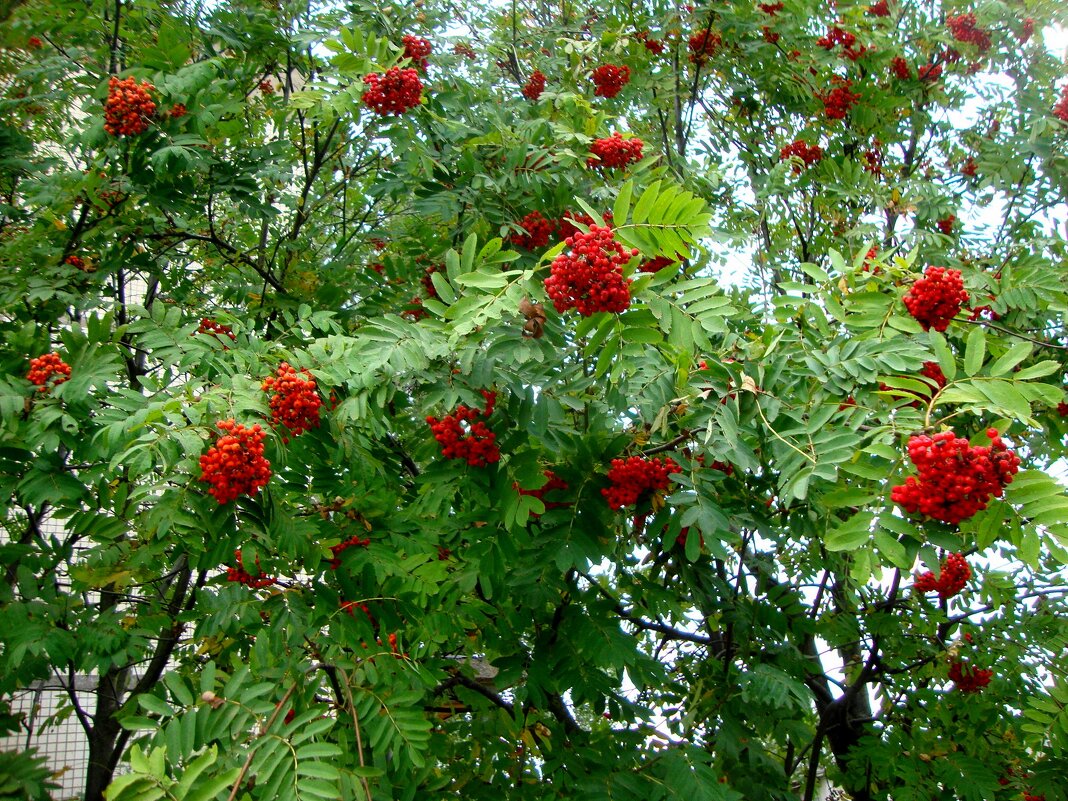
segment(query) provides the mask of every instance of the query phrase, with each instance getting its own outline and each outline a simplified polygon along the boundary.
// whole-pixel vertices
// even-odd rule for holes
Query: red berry
[[[934,329],[941,332],[946,330],[949,324],[969,299],[969,295],[964,289],[960,271],[935,266],[925,269],[924,277],[917,280],[903,298],[903,302],[911,315],[920,323],[924,330]]]
[[[556,310],[561,313],[573,308],[586,317],[600,311],[620,313],[630,306],[630,279],[623,279],[622,268],[638,251],[628,251],[616,240],[610,228],[592,225],[588,233],[577,233],[565,240],[572,250],[556,257],[551,266],[551,273],[545,284],[546,291]]]
[[[908,80],[912,77],[911,73],[911,69],[906,59],[900,56],[895,56],[891,61],[891,72],[900,80]]]
[[[608,98],[614,98],[630,80],[630,69],[624,65],[605,64],[594,69],[591,76],[592,80],[595,85],[595,96],[600,96]]]
[[[105,104],[105,131],[114,136],[132,136],[145,132],[156,112],[156,105],[148,94],[156,87],[144,80],[139,87],[133,77],[121,80],[113,75],[109,81],[109,92]]]
[[[223,336],[227,336],[232,341],[236,341],[236,336],[230,327],[219,323],[210,318],[202,318],[195,334],[207,334],[215,336],[217,339]],[[229,349],[224,346],[224,350]]]
[[[1068,82],[1062,88],[1061,93],[1061,97],[1053,109],[1053,115],[1065,122],[1068,122]]]
[[[361,539],[359,536],[355,535],[338,544],[330,547],[332,557],[329,561],[330,569],[335,571],[341,564],[341,560],[340,555],[346,550],[353,547],[367,547],[370,543],[370,539]]]
[[[532,251],[547,246],[550,238],[557,225],[555,221],[548,220],[538,211],[533,211],[528,214],[519,222],[519,226],[523,228],[524,234],[512,233],[508,238],[509,243],[527,250]]]
[[[51,352],[31,359],[29,370],[26,377],[30,382],[38,386],[37,392],[47,392],[49,388],[69,380],[71,373],[71,367],[65,363],[57,353]]]
[[[778,12],[783,10],[785,6],[784,2],[778,1],[780,2],[768,3],[760,3],[758,7],[761,11],[771,16],[775,16]]]
[[[890,10],[888,0],[880,0],[867,8],[867,13],[875,17],[885,17],[890,16]]]
[[[257,589],[273,585],[275,583],[275,579],[263,573],[260,569],[258,557],[256,559],[257,574],[254,576],[245,570],[243,566],[241,550],[237,549],[234,553],[236,558],[237,566],[228,568],[227,577],[227,581],[243,584],[251,588]]]
[[[85,270],[85,261],[80,257],[76,255],[70,255],[65,258],[64,263],[77,269],[81,270]]]
[[[320,409],[322,402],[318,394],[315,378],[305,369],[298,372],[286,362],[281,362],[276,375],[265,379],[261,387],[264,392],[274,392],[269,402],[272,414],[272,424],[285,426],[295,436],[320,425]]]
[[[221,504],[229,503],[243,493],[253,497],[271,478],[270,462],[263,456],[265,434],[258,424],[248,428],[230,419],[217,422],[216,426],[223,434],[200,458],[201,480],[212,485],[208,492]]]
[[[486,402],[484,409],[471,408],[461,404],[450,414],[441,419],[429,415],[426,419],[435,438],[442,448],[442,455],[446,458],[466,460],[469,465],[479,467],[497,463],[500,459],[500,452],[495,440],[495,435],[479,417],[487,418],[492,414],[496,400],[496,392],[483,390],[482,394]]]
[[[991,47],[991,38],[989,32],[977,26],[977,19],[975,13],[967,13],[955,15],[947,15],[946,24],[955,40],[975,45],[981,54]]]
[[[553,491],[565,491],[569,489],[569,485],[551,470],[545,470],[543,474],[548,480],[543,486],[537,489],[529,490],[521,488],[517,483],[513,483],[513,488],[521,495],[528,495],[542,500],[546,510],[554,508],[563,507],[569,505],[567,502],[553,501],[546,501],[544,496]],[[532,513],[533,516],[539,516],[538,513]]]
[[[402,42],[404,46],[404,57],[410,59],[413,65],[420,70],[425,71],[427,67],[428,63],[427,57],[432,53],[432,46],[429,41],[423,38],[412,35],[403,35]]]
[[[27,42],[27,47],[32,50],[36,50],[43,47],[43,41],[39,37],[35,36],[30,36]]]
[[[708,29],[704,29],[688,38],[688,46],[690,51],[689,62],[696,64],[703,64],[716,53],[722,43],[721,35]]]
[[[643,149],[644,143],[640,138],[634,137],[624,139],[619,131],[613,133],[611,137],[594,140],[590,148],[591,155],[587,160],[587,166],[600,169],[621,168],[641,160],[643,156]]]
[[[951,663],[948,673],[948,678],[954,682],[956,690],[966,693],[977,693],[990,684],[994,671],[987,669],[982,669],[967,665],[959,660],[955,660]]]
[[[951,524],[957,524],[986,508],[990,497],[1000,497],[1019,469],[1020,458],[1007,448],[995,429],[986,431],[992,445],[972,447],[966,439],[955,436],[953,432],[942,432],[933,436],[921,435],[911,437],[908,444],[909,457],[918,470],[918,476],[909,476],[904,484],[892,488],[891,499],[911,513],[916,513]]]
[[[522,94],[528,99],[532,101],[537,101],[544,90],[546,85],[546,76],[539,70],[535,70],[529,77],[527,82],[522,89]]]
[[[669,457],[661,458],[645,458],[638,456],[633,456],[626,459],[613,459],[608,476],[611,486],[601,491],[611,509],[616,510],[645,501],[653,494],[667,490],[670,486],[670,474],[682,471],[677,463]]]
[[[816,96],[824,103],[827,119],[844,119],[851,109],[859,100],[861,95],[851,91],[853,81],[837,76],[832,76],[832,82],[836,85],[831,89]]]
[[[799,139],[788,145],[783,147],[780,152],[780,160],[784,161],[794,159],[799,159],[801,163],[794,161],[792,170],[796,174],[800,174],[803,169],[817,163],[822,159],[823,151],[818,145],[811,145]]]
[[[363,104],[379,115],[400,115],[420,105],[422,97],[422,83],[415,68],[392,67],[383,74],[371,73],[364,77],[364,82],[367,87],[362,96]]]
[[[947,599],[957,595],[964,587],[971,576],[972,571],[961,553],[955,553],[946,557],[941,566],[940,574],[937,579],[931,571],[916,575],[913,586],[916,591],[921,593],[938,592],[940,598]]]
[[[188,112],[186,106],[181,103],[177,103],[169,110],[169,116],[173,119],[177,119],[185,116]]]

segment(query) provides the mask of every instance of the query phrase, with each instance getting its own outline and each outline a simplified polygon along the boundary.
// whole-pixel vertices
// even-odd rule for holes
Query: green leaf
[[[953,381],[957,374],[956,360],[943,334],[933,329],[929,330],[929,340],[936,357],[938,363],[947,381]]]
[[[984,361],[986,345],[985,338],[985,329],[981,326],[974,326],[967,338],[963,368],[966,375],[971,376],[978,374]]]
[[[614,225],[618,227],[622,226],[626,223],[630,208],[631,199],[633,188],[633,182],[628,180],[620,189],[616,197],[613,207],[613,215]]]
[[[824,541],[825,548],[831,551],[845,551],[855,549],[868,542],[871,535],[871,526],[875,514],[865,511],[854,514],[828,533]]]
[[[657,198],[661,184],[659,179],[648,186],[641,195],[633,210],[632,217],[632,224],[639,225],[645,222]]]
[[[1031,354],[1032,350],[1032,345],[1028,342],[1017,342],[1003,355],[992,364],[989,369],[990,376],[999,376],[1008,373]]]

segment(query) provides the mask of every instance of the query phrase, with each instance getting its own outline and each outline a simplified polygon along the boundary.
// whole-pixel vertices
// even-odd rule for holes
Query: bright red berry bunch
[[[228,568],[227,579],[230,582],[240,583],[255,589],[267,587],[273,585],[276,580],[272,577],[265,575],[259,568],[259,561],[257,557],[256,561],[257,575],[253,576],[244,569],[242,559],[241,550],[239,549],[234,551],[237,564],[237,566]]]
[[[236,336],[229,326],[219,323],[210,318],[202,318],[197,329],[196,334],[209,334],[218,337],[225,336],[229,337],[231,341],[236,341]]]
[[[383,74],[371,73],[364,77],[364,82],[367,88],[362,96],[363,104],[379,115],[400,115],[420,105],[422,97],[422,84],[417,69],[411,68],[392,67]]]
[[[1020,31],[1016,35],[1016,37],[1021,44],[1025,44],[1033,35],[1035,27],[1035,22],[1033,18],[1029,17],[1025,19]]]
[[[30,360],[30,366],[26,378],[32,383],[38,386],[38,392],[47,392],[50,387],[68,381],[72,372],[70,366],[64,362],[58,354],[53,352],[45,354]]]
[[[918,513],[949,524],[957,524],[985,509],[991,496],[1000,497],[1019,469],[1020,458],[1006,447],[996,429],[986,431],[992,445],[972,447],[966,438],[956,436],[952,431],[911,437],[908,444],[909,457],[918,470],[919,476],[909,476],[904,484],[892,487],[891,499],[911,513]]]
[[[618,130],[608,138],[597,139],[591,144],[590,151],[591,155],[587,160],[587,166],[601,169],[620,168],[642,160],[644,142],[640,138],[634,137],[624,139]]]
[[[274,84],[269,80],[265,79],[259,83],[259,88],[260,92],[264,95],[273,95],[275,91]]]
[[[187,115],[188,111],[187,107],[181,103],[177,103],[172,107],[168,113],[172,119],[178,119]]]
[[[918,68],[918,77],[920,81],[932,83],[940,78],[943,73],[943,65],[940,63],[925,63]]]
[[[968,665],[960,660],[953,660],[948,671],[948,678],[955,683],[955,690],[966,693],[976,693],[988,686],[993,676],[993,671],[989,669],[983,669]]]
[[[827,50],[831,50],[840,45],[844,48],[850,48],[856,43],[856,36],[836,25],[829,28],[827,34],[817,40],[817,46]]]
[[[533,211],[526,215],[518,224],[525,230],[523,234],[512,233],[509,237],[509,243],[531,251],[542,248],[548,245],[551,236],[556,229],[558,223],[547,219],[538,211]]]
[[[446,458],[466,460],[470,466],[481,467],[496,463],[500,460],[500,452],[495,440],[495,435],[480,418],[487,418],[493,413],[497,393],[483,389],[482,394],[486,401],[484,409],[471,408],[461,404],[450,414],[441,419],[429,415],[426,419],[436,440],[442,447],[442,455]]]
[[[541,488],[529,490],[521,488],[517,483],[513,484],[514,489],[521,495],[527,495],[537,498],[543,502],[546,510],[554,508],[563,507],[569,505],[567,502],[553,501],[546,501],[544,496],[553,491],[565,491],[569,489],[568,483],[558,476],[551,470],[546,470],[542,473],[548,480]],[[537,516],[537,513],[531,513]]]
[[[934,329],[944,333],[949,324],[960,311],[963,305],[969,301],[969,294],[964,290],[961,271],[942,267],[932,266],[925,269],[924,277],[917,280],[903,298],[903,302],[911,315],[920,323],[924,330]]]
[[[630,279],[623,279],[622,268],[638,251],[625,249],[614,237],[612,229],[593,225],[587,233],[577,233],[565,240],[572,250],[556,257],[551,266],[551,273],[545,284],[546,291],[556,310],[561,313],[573,308],[586,317],[600,311],[619,313],[628,308],[630,303]]]
[[[156,105],[148,94],[156,87],[144,80],[139,87],[133,77],[121,80],[112,75],[109,82],[109,92],[105,104],[105,131],[114,136],[132,136],[145,132],[156,112]]]
[[[263,381],[261,389],[266,392],[274,392],[269,402],[272,414],[272,425],[283,425],[295,436],[319,426],[321,401],[317,391],[316,380],[306,368],[299,372],[286,362],[281,362],[275,376],[270,376]]]
[[[270,462],[263,456],[265,434],[258,424],[248,428],[229,419],[217,423],[216,427],[223,433],[209,450],[199,458],[202,473],[199,480],[212,484],[208,492],[221,504],[229,503],[243,493],[253,497],[271,478]]]
[[[664,41],[653,38],[647,30],[635,34],[635,38],[643,43],[646,50],[656,55],[660,55],[664,53],[666,49],[666,45]]]
[[[39,37],[35,36],[30,36],[27,42],[27,47],[32,50],[42,49],[43,45],[43,41]]]
[[[676,260],[666,256],[658,256],[653,259],[642,262],[639,266],[639,271],[650,273],[655,273],[669,266],[677,264]]]
[[[546,85],[546,76],[539,70],[535,70],[529,77],[527,82],[522,89],[523,96],[532,101],[537,101],[544,90]]]
[[[666,490],[670,487],[670,474],[681,471],[680,466],[669,457],[661,458],[645,458],[638,456],[632,456],[626,459],[613,459],[607,476],[612,486],[600,490],[611,509],[618,510],[626,506],[635,505],[647,499],[654,493]]]
[[[404,57],[410,59],[413,65],[416,65],[420,70],[425,71],[427,67],[428,63],[427,57],[432,53],[432,46],[430,42],[423,38],[412,35],[403,35],[402,42],[404,46]]]
[[[969,156],[961,167],[960,171],[961,175],[968,177],[977,177],[978,167],[974,157]]]
[[[1053,109],[1053,114],[1059,119],[1065,122],[1068,122],[1068,82],[1062,88],[1061,93],[1061,97]]]
[[[824,103],[827,119],[844,119],[849,112],[859,100],[861,95],[852,91],[852,81],[838,76],[833,76],[831,81],[835,84],[833,88],[816,96]]]
[[[462,42],[457,42],[453,48],[453,53],[472,60],[477,57],[476,51],[469,45]]]
[[[952,233],[956,218],[954,214],[950,214],[945,217],[937,220],[936,225],[941,232],[946,235],[950,235]]]
[[[868,14],[875,17],[886,17],[890,16],[890,10],[888,0],[880,0],[867,8]]]
[[[929,571],[915,576],[913,588],[920,593],[938,592],[940,598],[947,599],[956,595],[964,588],[972,573],[970,568],[962,554],[956,553],[946,557],[941,566],[940,575],[936,578],[933,572]]]
[[[785,7],[784,2],[767,3],[760,3],[758,7],[761,11],[771,16],[776,16],[777,12],[782,11]]]
[[[70,255],[65,258],[64,263],[77,269],[81,270],[85,270],[85,260],[76,255]]]
[[[948,382],[939,364],[934,361],[927,361],[923,363],[920,373],[923,376],[934,381],[938,389],[944,388]]]
[[[339,568],[341,563],[341,554],[346,550],[353,547],[368,547],[370,543],[370,538],[363,538],[355,535],[331,547],[332,557],[329,561],[330,569],[335,570]]]
[[[900,80],[909,80],[912,76],[910,66],[906,59],[900,56],[895,56],[891,61],[890,67],[894,76]]]
[[[722,43],[721,34],[705,29],[690,37],[688,41],[688,47],[690,51],[689,62],[696,64],[703,64],[716,53]]]
[[[991,38],[989,32],[977,26],[977,19],[975,13],[967,13],[956,15],[947,15],[946,24],[955,40],[975,45],[981,54],[991,47]]]
[[[801,160],[801,164],[794,162],[792,171],[796,174],[800,174],[805,167],[809,167],[817,163],[822,159],[823,151],[818,145],[811,145],[799,139],[783,147],[780,152],[780,158],[784,161],[796,158]]]
[[[595,85],[595,96],[601,96],[607,98],[614,98],[630,80],[630,69],[624,65],[604,64],[594,69],[591,76],[592,80]]]

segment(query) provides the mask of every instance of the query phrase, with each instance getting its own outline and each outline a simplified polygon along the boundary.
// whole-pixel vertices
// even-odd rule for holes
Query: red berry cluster
[[[900,56],[895,56],[891,61],[890,67],[894,76],[900,80],[909,80],[912,76],[910,66],[906,59]]]
[[[722,39],[721,35],[708,29],[704,29],[689,38],[688,45],[690,52],[689,61],[695,64],[704,64],[713,56],[722,44]]]
[[[938,389],[944,388],[948,382],[939,364],[934,361],[927,361],[923,363],[920,373],[923,376],[930,379],[934,382]]]
[[[866,48],[855,49],[856,36],[836,25],[828,29],[827,34],[817,40],[817,46],[830,51],[839,46],[843,47],[843,55],[855,61],[863,54]]]
[[[420,105],[422,97],[422,84],[417,69],[411,68],[392,67],[383,74],[371,73],[364,77],[364,82],[367,87],[362,96],[362,103],[379,115],[400,115]]]
[[[236,336],[229,326],[219,323],[210,318],[202,318],[197,329],[196,334],[209,334],[218,337],[225,336],[229,337],[231,341],[236,341]]]
[[[275,376],[270,376],[263,381],[261,389],[266,392],[274,392],[268,403],[271,409],[273,425],[283,425],[295,436],[319,426],[321,401],[317,391],[316,381],[307,369],[298,371],[286,362],[281,362]]]
[[[607,98],[614,98],[630,80],[630,69],[624,65],[604,64],[594,69],[591,76],[592,80],[595,85],[595,96],[601,96]]]
[[[794,174],[800,174],[805,167],[809,167],[817,163],[822,159],[823,152],[819,145],[811,145],[799,139],[783,147],[780,152],[780,159],[784,161],[796,158],[800,159],[802,163],[793,162],[793,169]]]
[[[877,138],[873,140],[872,147],[863,153],[864,164],[862,165],[864,170],[874,175],[879,176],[883,176],[883,153],[881,149],[881,141]]]
[[[957,595],[964,588],[972,573],[970,568],[962,554],[957,553],[947,556],[941,566],[940,575],[936,578],[933,572],[929,571],[915,576],[913,588],[918,592],[923,593],[938,592],[940,598],[947,599]]]
[[[652,38],[649,31],[645,30],[635,34],[635,38],[643,43],[646,50],[656,55],[660,55],[664,53],[666,49],[666,45],[664,41]]]
[[[572,248],[568,253],[557,256],[552,263],[550,276],[545,283],[546,291],[556,310],[561,313],[573,308],[586,317],[600,311],[619,313],[628,308],[630,303],[630,279],[623,279],[622,267],[639,252],[635,249],[628,251],[616,241],[611,228],[592,225],[588,233],[576,233],[565,241]]]
[[[932,265],[925,270],[924,277],[917,280],[903,298],[903,302],[911,315],[920,323],[924,330],[934,329],[944,333],[949,324],[969,299],[969,294],[965,291],[960,271]]]
[[[761,27],[762,35],[765,41],[771,44],[776,44],[782,36],[779,33],[772,30],[770,26],[765,25]]]
[[[335,570],[340,567],[341,561],[340,555],[346,550],[353,547],[367,547],[370,543],[370,538],[363,539],[355,535],[346,540],[331,547],[332,557],[329,561],[330,569]]]
[[[1025,44],[1033,35],[1035,27],[1035,22],[1033,18],[1029,17],[1025,19],[1020,31],[1016,36],[1016,37],[1021,44]]]
[[[1057,410],[1058,415],[1062,417],[1068,417],[1068,402],[1062,401],[1058,403]]]
[[[642,262],[639,266],[639,271],[650,273],[655,273],[669,266],[677,264],[676,260],[666,256],[658,256],[653,259]]]
[[[926,63],[920,66],[918,70],[918,77],[920,81],[931,83],[938,80],[943,75],[943,64],[935,62],[933,63]]]
[[[968,665],[960,660],[955,659],[951,662],[947,677],[955,683],[955,687],[958,691],[966,693],[975,693],[980,691],[989,684],[993,676],[993,671],[989,669],[983,669]]]
[[[782,11],[785,7],[784,2],[767,3],[760,3],[758,7],[761,11],[771,16],[776,16],[777,12]]]
[[[555,501],[546,501],[545,497],[549,492],[556,491],[565,491],[569,489],[568,483],[558,476],[551,470],[545,470],[543,474],[548,480],[541,488],[530,490],[521,488],[518,483],[514,483],[513,487],[521,495],[526,495],[535,497],[542,501],[546,510],[554,508],[563,507],[569,505],[567,502]],[[536,516],[538,513],[531,513]]]
[[[951,235],[956,221],[956,218],[954,214],[950,214],[936,221],[936,225],[941,232],[946,235]]]
[[[221,504],[229,503],[243,493],[253,497],[271,478],[270,462],[263,456],[265,434],[257,423],[249,429],[229,418],[215,425],[223,434],[207,452],[200,457],[201,480],[212,485],[208,492]]]
[[[275,88],[273,83],[269,80],[265,79],[259,83],[258,87],[261,93],[265,95],[271,95],[275,92]]]
[[[535,70],[529,77],[527,82],[522,89],[523,96],[532,101],[537,101],[540,97],[546,86],[546,76],[539,70]]]
[[[65,258],[64,263],[77,269],[81,270],[85,270],[85,261],[80,257],[76,255],[70,255]]]
[[[512,233],[508,238],[509,243],[530,251],[542,248],[548,245],[550,238],[557,226],[557,222],[548,220],[538,211],[533,211],[526,215],[518,224],[525,230],[523,234]]]
[[[413,64],[423,71],[426,70],[428,63],[427,57],[432,53],[432,47],[429,41],[423,38],[412,35],[403,35],[402,42],[404,46],[404,57],[410,59]]]
[[[156,106],[148,93],[156,88],[150,83],[144,80],[139,87],[133,77],[121,80],[112,75],[109,82],[109,92],[105,104],[105,131],[114,136],[131,136],[139,134],[147,130],[150,121],[156,113]]]
[[[968,177],[976,177],[977,175],[978,166],[974,158],[974,157],[969,156],[961,167],[961,175]]]
[[[587,160],[587,166],[601,169],[620,168],[642,160],[644,141],[637,137],[624,139],[618,130],[608,138],[597,139],[591,144],[590,151],[591,155]]]
[[[476,58],[477,54],[473,48],[468,44],[461,42],[457,42],[453,48],[453,52],[455,55],[459,55],[472,60]]]
[[[975,45],[981,54],[991,47],[991,38],[989,32],[977,26],[977,19],[975,13],[967,13],[956,15],[947,15],[946,24],[955,40]]]
[[[874,275],[881,273],[881,269],[878,265],[872,263],[878,258],[878,248],[873,246],[866,253],[862,266],[862,272],[870,272]]]
[[[237,564],[237,566],[228,568],[227,576],[227,580],[231,582],[240,583],[255,589],[267,587],[273,585],[276,581],[273,577],[269,577],[259,570],[259,561],[257,556],[256,563],[257,575],[253,576],[244,569],[242,561],[241,549],[234,551]]]
[[[436,440],[442,447],[442,454],[445,458],[464,459],[471,466],[482,467],[500,461],[500,452],[495,440],[495,434],[478,417],[488,418],[492,414],[496,399],[496,392],[481,390],[487,404],[482,411],[460,404],[452,414],[440,419],[430,415],[426,419]]]
[[[607,476],[612,486],[600,490],[611,509],[616,510],[638,503],[649,498],[651,494],[669,489],[670,483],[669,474],[682,471],[679,466],[671,457],[659,458],[645,458],[638,456],[632,456],[626,459],[613,459]]]
[[[1068,82],[1062,88],[1061,93],[1061,97],[1054,107],[1053,112],[1054,116],[1063,121],[1068,123]]]
[[[43,45],[43,41],[39,37],[35,36],[30,36],[27,42],[27,47],[32,50],[42,49]]]
[[[187,115],[188,111],[186,106],[181,103],[177,103],[172,107],[168,113],[172,119],[178,119]]]
[[[844,119],[849,112],[860,99],[861,95],[851,91],[853,85],[851,80],[837,76],[832,76],[833,88],[826,92],[816,95],[824,103],[827,119]]]
[[[996,429],[986,431],[992,445],[972,447],[966,438],[956,436],[952,431],[940,433],[933,436],[921,435],[911,437],[908,444],[909,457],[919,472],[919,477],[909,476],[905,484],[892,487],[891,498],[911,513],[919,513],[946,523],[957,524],[985,508],[991,496],[1000,497],[1019,467],[1020,458],[1005,446]]]
[[[888,0],[880,0],[867,8],[868,14],[875,17],[886,17],[890,16],[890,10]]]
[[[30,382],[38,386],[38,392],[47,392],[50,385],[54,386],[69,380],[71,373],[71,367],[63,361],[57,353],[51,352],[31,359],[29,370],[26,377]]]

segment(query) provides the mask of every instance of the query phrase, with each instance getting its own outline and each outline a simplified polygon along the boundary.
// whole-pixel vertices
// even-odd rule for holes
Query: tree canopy
[[[772,2],[625,0],[493,3],[129,0],[3,3],[0,36],[0,566],[0,732],[20,730],[10,701],[36,681],[59,683],[90,744],[85,799],[517,799],[811,801],[836,788],[856,800],[1065,801],[1068,766],[1068,497],[1061,479],[1067,444],[1068,69],[1046,41],[1068,17],[1059,0]],[[0,753],[0,798],[50,798],[42,754]]]

